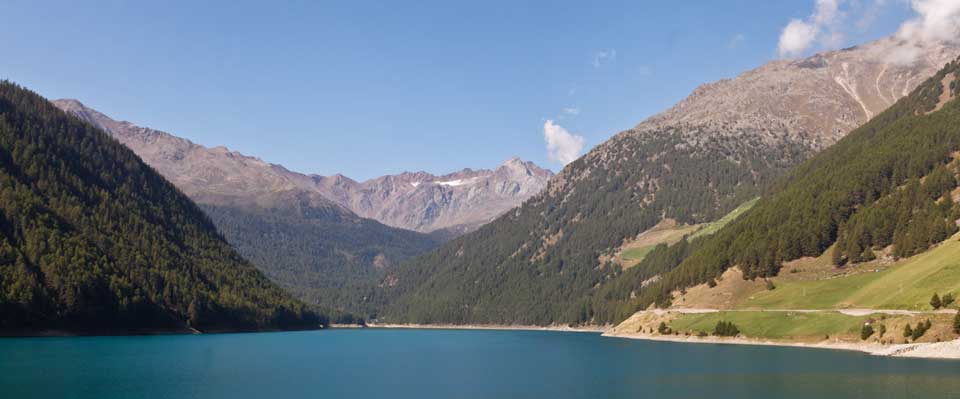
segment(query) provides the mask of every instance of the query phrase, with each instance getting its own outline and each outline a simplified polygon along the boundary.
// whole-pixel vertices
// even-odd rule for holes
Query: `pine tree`
[[[942,307],[946,308],[950,306],[955,303],[955,298],[953,294],[951,293],[945,293],[941,299]]]
[[[940,297],[935,293],[934,293],[930,301],[930,305],[932,306],[934,310],[938,310],[942,305],[942,303]]]
[[[738,328],[734,323],[725,321],[718,321],[714,329],[713,334],[717,336],[723,336],[730,337],[738,335],[740,332]]]
[[[664,335],[668,335],[672,333],[672,330],[667,326],[665,322],[661,322],[659,325],[657,330],[659,334]]]
[[[870,324],[864,324],[861,330],[861,339],[864,340],[868,339],[868,338],[874,334],[874,330]]]

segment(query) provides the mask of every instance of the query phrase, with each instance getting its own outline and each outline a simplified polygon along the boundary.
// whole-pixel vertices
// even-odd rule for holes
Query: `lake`
[[[602,337],[598,334],[529,331],[411,330],[366,329],[276,333],[114,337],[0,338],[0,392],[4,398],[332,398],[347,397],[392,398],[888,398],[960,397],[960,362],[875,357],[854,352],[771,347],[650,342]]]

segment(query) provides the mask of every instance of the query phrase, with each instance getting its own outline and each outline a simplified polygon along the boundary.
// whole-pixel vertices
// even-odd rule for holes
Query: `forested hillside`
[[[591,295],[597,286],[616,279],[623,271],[610,262],[601,262],[600,257],[612,248],[617,248],[625,237],[633,237],[667,217],[686,223],[700,223],[715,220],[738,205],[756,196],[765,185],[807,154],[801,146],[784,143],[777,151],[756,143],[720,138],[694,146],[686,146],[683,137],[665,132],[652,132],[645,135],[621,134],[606,144],[603,153],[592,154],[569,165],[558,179],[551,181],[544,193],[535,197],[516,210],[471,234],[448,243],[439,249],[404,265],[399,272],[399,288],[385,293],[404,292],[403,297],[387,309],[388,316],[416,322],[456,322],[540,324],[559,322],[585,322],[599,319],[607,314],[601,301],[594,301]],[[580,177],[574,182],[566,180],[572,176]],[[615,158],[617,163],[604,163]]]
[[[955,99],[959,90],[956,84],[960,61],[954,61],[893,106],[830,148],[796,168],[777,185],[773,194],[708,240],[661,280],[645,289],[634,303],[634,309],[654,303],[667,304],[671,291],[714,280],[731,266],[739,266],[746,278],[776,276],[784,262],[807,256],[818,256],[835,243],[833,261],[836,265],[873,259],[879,251],[890,248],[894,257],[906,257],[922,252],[956,232],[960,211],[951,193],[957,186],[957,152],[960,148],[960,104]]]
[[[371,284],[379,284],[399,261],[435,248],[439,241],[421,233],[385,226],[374,220],[359,218],[336,207],[319,205],[308,200],[291,198],[282,206],[268,208],[205,204],[200,205],[230,243],[247,259],[254,263],[270,278],[302,300],[346,313],[366,314],[374,311],[364,299]]]
[[[327,321],[275,286],[228,245],[202,210],[124,146],[91,125],[68,115],[36,94],[7,81],[0,82],[0,332],[29,334],[49,330],[77,333],[109,333],[163,331],[227,331],[318,327]]]
[[[540,194],[481,229],[404,264],[387,279],[396,285],[380,285],[368,299],[391,321],[428,322],[545,324],[556,323],[612,323],[627,315],[636,294],[678,264],[704,242],[683,240],[676,248],[656,248],[638,265],[625,270],[612,259],[642,233],[668,219],[683,226],[715,221],[738,206],[763,193],[789,170],[886,108],[957,54],[956,47],[919,49],[930,57],[911,66],[889,65],[881,56],[903,45],[890,38],[873,43],[793,61],[775,61],[731,79],[703,85],[677,105],[608,140],[564,168]]]

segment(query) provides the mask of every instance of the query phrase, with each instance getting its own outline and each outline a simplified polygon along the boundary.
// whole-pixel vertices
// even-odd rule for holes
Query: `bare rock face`
[[[295,203],[345,212],[376,220],[389,226],[422,232],[446,230],[456,235],[473,230],[526,200],[541,190],[552,175],[550,171],[516,158],[509,160],[494,170],[463,170],[439,177],[425,172],[410,172],[358,182],[341,175],[330,176],[306,175],[222,147],[208,148],[167,133],[115,120],[74,100],[55,100],[55,104],[62,109],[100,127],[132,150],[198,203],[218,205],[256,205],[260,207],[288,206]]]
[[[488,222],[542,190],[552,175],[551,171],[537,167],[534,163],[512,158],[493,170],[478,170],[466,169],[439,177],[425,172],[406,173],[381,177],[361,182],[356,182],[340,175],[330,177],[316,176],[311,177],[319,191],[332,200],[362,216],[374,219],[391,226],[423,232],[429,232],[443,229],[456,233],[471,231]]]
[[[817,150],[829,146],[891,105],[960,54],[960,48],[944,44],[928,44],[918,50],[923,56],[908,64],[893,62],[890,58],[905,46],[916,46],[893,38],[884,39],[843,50],[821,53],[805,59],[774,61],[736,77],[702,85],[682,101],[666,111],[639,124],[632,132],[637,133],[661,130],[665,127],[699,127],[714,134],[742,136],[743,132],[753,132],[763,141],[775,142],[785,138]]]

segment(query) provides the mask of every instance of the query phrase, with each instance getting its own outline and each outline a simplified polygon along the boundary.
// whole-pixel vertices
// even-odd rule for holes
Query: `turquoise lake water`
[[[960,398],[960,362],[882,358],[851,352],[789,348],[666,343],[604,338],[597,334],[511,331],[402,330],[368,329],[278,333],[118,337],[0,338],[0,398],[337,398],[354,397],[377,398],[872,398]]]

